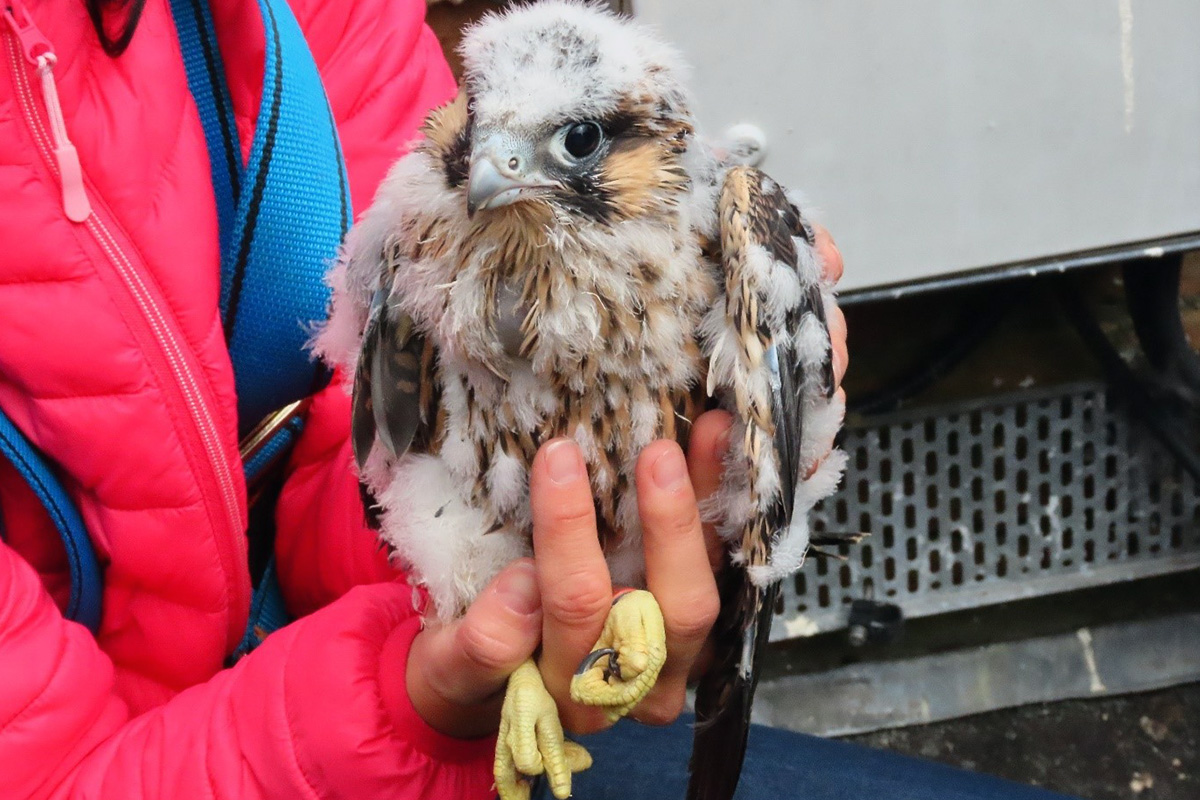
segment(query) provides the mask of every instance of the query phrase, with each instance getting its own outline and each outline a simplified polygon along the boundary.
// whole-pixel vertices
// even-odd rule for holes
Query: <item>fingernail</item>
[[[581,454],[577,445],[573,440],[563,439],[551,443],[547,448],[546,453],[547,467],[551,480],[556,484],[562,485],[578,480],[583,477],[584,471]]]
[[[687,465],[682,453],[678,448],[673,447],[665,450],[655,461],[652,468],[652,476],[655,483],[659,488],[666,490],[676,490],[682,487],[687,479]]]
[[[525,616],[532,614],[540,608],[540,600],[537,586],[535,569],[531,560],[517,561],[507,569],[497,583],[496,593],[507,608],[520,615]]]
[[[731,437],[732,424],[723,430],[714,441],[713,450],[713,454],[714,460],[722,461],[728,451]]]

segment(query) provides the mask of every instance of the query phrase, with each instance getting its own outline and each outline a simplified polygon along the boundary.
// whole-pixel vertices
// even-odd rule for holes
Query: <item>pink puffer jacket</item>
[[[99,551],[105,574],[104,616],[98,639],[59,614],[68,590],[62,546],[36,500],[7,463],[0,465],[0,798],[335,798],[482,797],[488,793],[491,741],[454,741],[427,727],[405,702],[383,701],[380,679],[403,685],[405,646],[381,651],[385,638],[416,635],[411,592],[392,572],[363,524],[348,446],[348,400],[336,386],[317,397],[279,506],[278,564],[292,612],[304,615],[230,670],[221,667],[245,627],[250,592],[245,538],[246,498],[237,452],[234,384],[217,308],[219,274],[217,224],[202,130],[187,85],[166,0],[149,0],[129,51],[115,60],[103,54],[81,0],[2,0],[26,7],[59,56],[54,76],[68,135],[78,150],[91,214],[74,223],[64,208],[44,88],[8,25],[0,26],[0,406],[61,469]],[[326,83],[346,154],[355,209],[367,207],[375,187],[430,107],[449,99],[454,83],[433,34],[423,25],[423,0],[292,0]],[[211,0],[244,148],[251,142],[261,87],[264,29],[254,0]]]

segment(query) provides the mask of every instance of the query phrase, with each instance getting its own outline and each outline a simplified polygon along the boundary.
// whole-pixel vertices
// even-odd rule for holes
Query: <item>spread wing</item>
[[[749,727],[750,707],[757,678],[756,664],[768,640],[780,578],[799,566],[808,543],[805,522],[792,526],[794,512],[806,518],[811,502],[797,509],[796,498],[810,464],[813,437],[822,432],[806,430],[816,408],[827,405],[835,390],[823,287],[812,246],[813,234],[783,188],[755,168],[735,167],[728,172],[719,197],[720,263],[724,278],[724,306],[711,312],[705,324],[706,348],[710,356],[708,388],[735,416],[735,433],[719,503],[728,515],[722,530],[737,565],[721,575],[722,606],[714,631],[716,655],[712,667],[697,688],[697,721],[688,798],[711,800],[732,798],[740,773]]]

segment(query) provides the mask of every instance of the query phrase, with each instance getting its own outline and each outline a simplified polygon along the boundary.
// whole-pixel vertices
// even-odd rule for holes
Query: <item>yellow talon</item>
[[[592,760],[586,749],[574,742],[565,741],[555,702],[546,689],[534,661],[528,659],[509,678],[502,710],[494,767],[494,776],[500,800],[528,800],[532,788],[528,778],[545,772],[554,796],[563,800],[571,795],[571,774],[591,767]]]
[[[648,591],[637,590],[618,596],[609,612],[604,628],[593,651],[584,661],[571,683],[571,698],[580,704],[603,707],[611,722],[629,713],[651,690],[666,659],[665,628],[661,611],[655,599]]]

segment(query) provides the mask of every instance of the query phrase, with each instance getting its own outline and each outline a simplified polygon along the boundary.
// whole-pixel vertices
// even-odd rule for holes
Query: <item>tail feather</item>
[[[732,800],[740,777],[749,736],[752,702],[759,675],[758,663],[769,639],[772,615],[779,589],[777,582],[766,589],[755,586],[742,570],[728,570],[722,578],[722,612],[716,624],[716,652],[725,655],[722,660],[713,664],[698,686],[696,696],[696,721],[687,795],[688,800]]]

